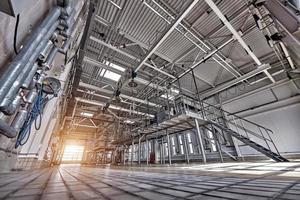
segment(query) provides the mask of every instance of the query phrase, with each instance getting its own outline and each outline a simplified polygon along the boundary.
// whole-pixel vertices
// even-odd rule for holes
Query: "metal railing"
[[[228,128],[237,134],[246,138],[268,149],[273,152],[275,151],[279,155],[280,155],[278,150],[271,136],[273,134],[273,131],[263,126],[243,118],[208,103],[204,101],[200,102],[189,97],[181,95],[180,97],[182,102],[178,111],[183,112],[183,110],[199,114],[203,120],[207,121],[211,121],[218,124],[224,128]]]

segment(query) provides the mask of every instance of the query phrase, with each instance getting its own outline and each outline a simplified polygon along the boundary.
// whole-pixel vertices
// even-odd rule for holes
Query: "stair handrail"
[[[268,142],[270,142],[277,152],[279,155],[279,152],[273,140],[270,135],[270,133],[273,134],[275,133],[272,130],[261,125],[243,118],[235,114],[229,112],[223,109],[211,104],[204,101],[200,102],[198,100],[187,95],[182,94],[178,96],[190,99],[195,105],[199,104],[202,109],[205,113],[205,117],[212,115],[214,119],[213,120],[223,119],[228,122],[234,126],[239,128],[240,130],[244,130],[248,138],[249,138],[248,133],[255,137],[260,139],[264,141],[267,145],[267,147],[271,150],[269,146]],[[260,129],[264,130],[265,134],[267,134],[267,136],[265,136],[263,132],[260,131],[261,135],[258,134],[254,131],[244,127],[244,123],[242,122],[245,122],[252,125],[256,127],[260,130]],[[214,109],[219,112],[220,112],[220,115],[217,114],[209,109],[210,107]],[[238,123],[231,121],[234,120],[237,119],[241,121],[242,125],[236,124]],[[232,116],[233,119],[228,119],[224,116],[221,115],[224,114],[228,117]]]

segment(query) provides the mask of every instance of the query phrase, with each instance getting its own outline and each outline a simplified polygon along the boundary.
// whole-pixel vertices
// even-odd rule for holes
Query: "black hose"
[[[18,29],[19,24],[20,14],[18,14],[16,18],[16,21],[14,33],[14,50],[16,54],[19,54],[19,51],[17,47],[17,43],[16,45],[17,41]]]

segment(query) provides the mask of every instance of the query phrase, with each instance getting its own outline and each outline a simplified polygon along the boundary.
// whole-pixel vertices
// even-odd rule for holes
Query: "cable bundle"
[[[45,106],[54,96],[50,98],[49,99],[48,94],[44,93],[42,89],[41,89],[32,107],[31,113],[30,111],[28,114],[27,119],[21,129],[16,142],[15,147],[15,148],[19,148],[17,147],[22,146],[27,143],[31,133],[32,125],[34,122],[35,129],[38,130],[40,129],[42,120],[42,112]]]

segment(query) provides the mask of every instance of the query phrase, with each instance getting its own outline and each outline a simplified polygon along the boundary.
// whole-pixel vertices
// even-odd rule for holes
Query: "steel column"
[[[204,163],[206,163],[206,157],[203,143],[201,134],[199,126],[199,123],[197,119],[195,119],[196,128],[197,130],[197,134],[200,146],[202,156],[203,162]]]
[[[173,164],[172,163],[171,158],[171,152],[170,148],[171,150],[170,145],[170,137],[168,132],[166,129],[167,138],[168,152],[168,157],[169,165]]]

